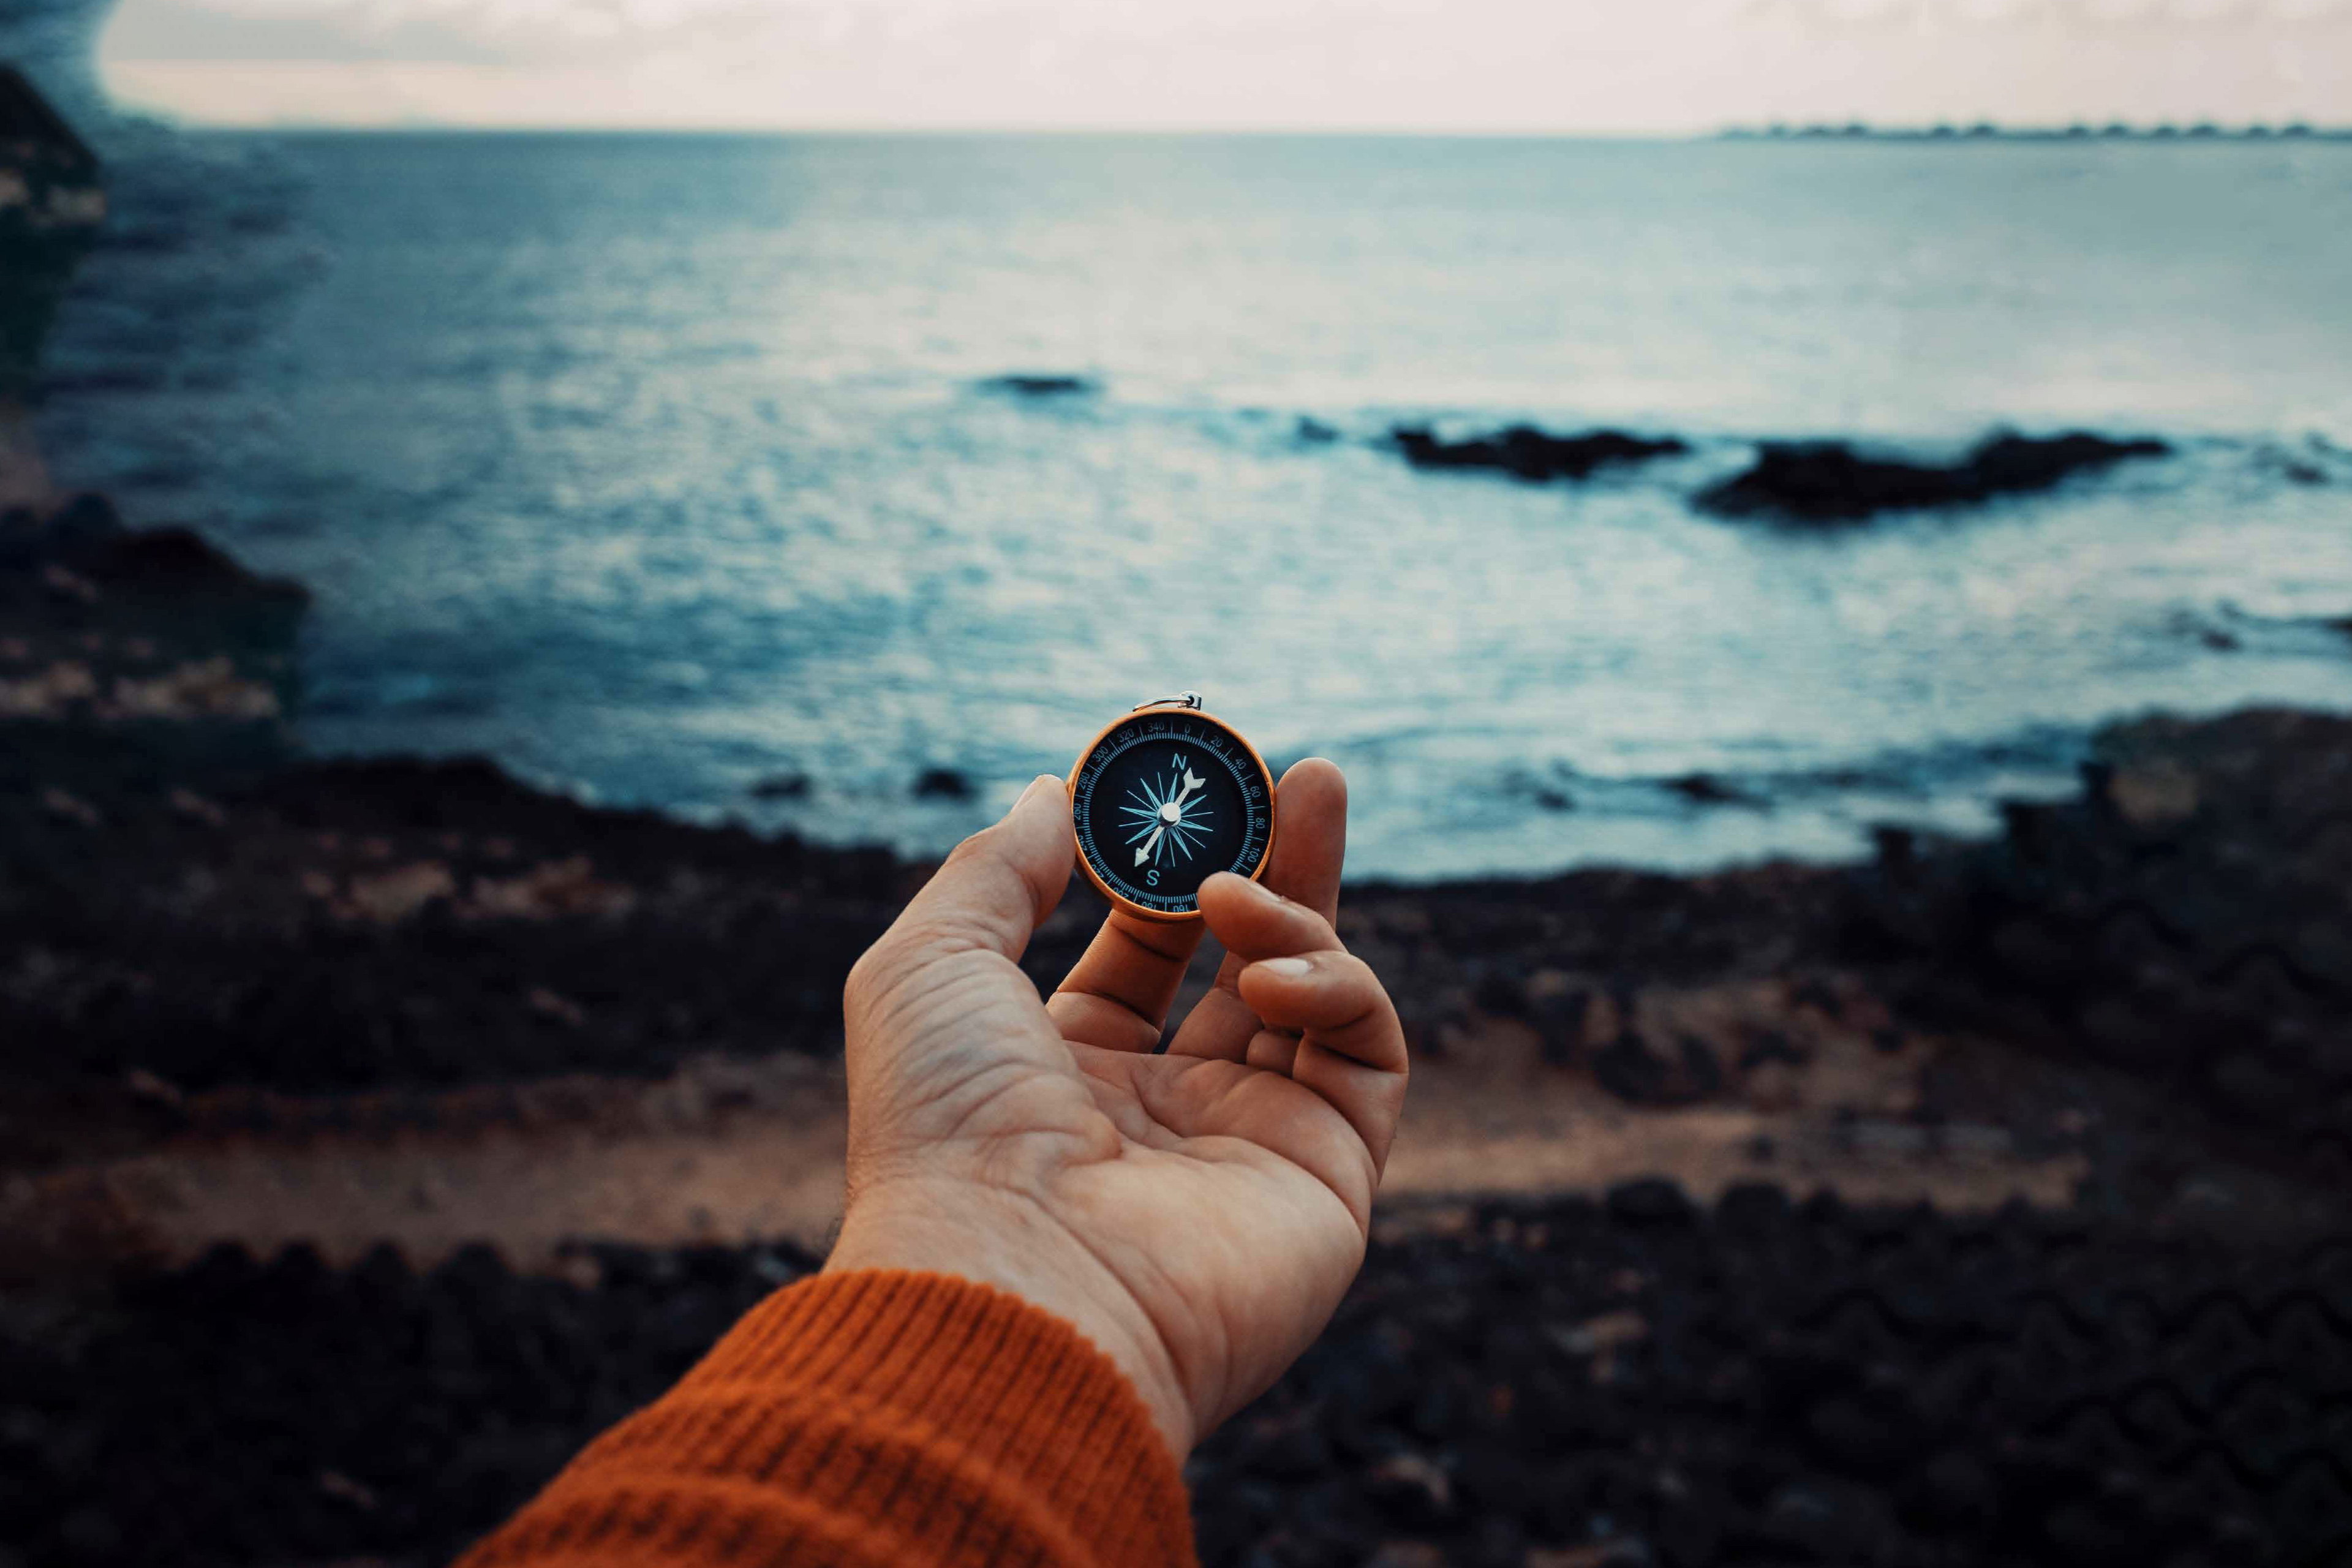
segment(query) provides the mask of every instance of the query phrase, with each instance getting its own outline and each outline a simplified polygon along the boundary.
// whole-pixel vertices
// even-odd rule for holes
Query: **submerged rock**
[[[1559,479],[1584,479],[1603,465],[1639,462],[1688,452],[1687,445],[1675,437],[1648,438],[1612,429],[1598,429],[1564,437],[1553,435],[1522,423],[1490,435],[1449,443],[1425,426],[1397,426],[1391,432],[1391,441],[1413,468],[1436,469],[1485,469],[1505,472],[1532,483]]]
[[[950,768],[934,767],[923,771],[915,781],[912,793],[919,799],[969,800],[976,792],[971,780],[962,773]]]
[[[810,794],[813,784],[806,774],[796,771],[789,771],[760,779],[751,785],[748,793],[753,799],[766,801],[803,799]]]
[[[1711,774],[1701,772],[1693,772],[1669,778],[1664,787],[1685,799],[1700,805],[1733,804],[1750,805],[1757,804],[1751,797]]]
[[[1750,468],[1702,490],[1693,500],[1698,510],[1727,517],[1771,516],[1796,522],[1857,521],[1882,511],[1930,509],[1983,501],[1996,496],[2046,490],[2076,472],[2106,467],[2130,458],[2165,456],[2172,449],[2166,442],[2150,438],[2114,439],[2081,431],[2037,438],[2003,432],[1988,437],[1953,464],[1930,464],[1864,455],[1843,441],[1764,443]]]
[[[1013,373],[984,379],[978,384],[982,391],[1030,397],[1049,397],[1090,395],[1100,390],[1099,384],[1091,378],[1078,374]]]

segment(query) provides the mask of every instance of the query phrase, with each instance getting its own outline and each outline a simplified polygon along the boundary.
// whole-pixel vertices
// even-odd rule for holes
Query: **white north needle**
[[[1177,796],[1162,805],[1158,814],[1161,820],[1136,853],[1134,865],[1141,866],[1157,847],[1167,826],[1181,821],[1183,806],[1192,791],[1203,786],[1205,781],[1186,769],[1183,777],[1183,788]]]

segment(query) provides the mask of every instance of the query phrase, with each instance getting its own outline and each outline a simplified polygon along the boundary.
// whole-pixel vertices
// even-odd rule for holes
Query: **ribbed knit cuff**
[[[1037,1568],[1178,1568],[1194,1563],[1188,1502],[1179,1470],[1137,1392],[1109,1359],[1066,1321],[993,1288],[946,1276],[900,1270],[822,1275],[778,1291],[744,1318],[671,1393],[593,1443],[526,1510],[466,1560],[465,1568],[556,1563],[1034,1565]]]

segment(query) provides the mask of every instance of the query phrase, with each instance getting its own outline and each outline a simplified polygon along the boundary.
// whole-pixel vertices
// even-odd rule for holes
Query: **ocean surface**
[[[526,776],[594,798],[919,851],[944,848],[1136,700],[1193,687],[1275,760],[1329,755],[1352,779],[1351,872],[1415,878],[1614,863],[1678,868],[1858,854],[1877,822],[1985,829],[2000,797],[2065,792],[2093,726],[2119,714],[2351,701],[2352,509],[2352,143],[1604,142],[1364,139],[190,135],[135,125],[114,132],[117,226],[81,275],[53,347],[40,426],[59,479],[112,489],[136,521],[194,522],[255,565],[312,585],[302,732],[322,752],[488,752]],[[1774,437],[1843,437],[1939,455],[2000,426],[2162,437],[2175,454],[2078,477],[2052,493],[1823,531],[1700,516],[1688,498]],[[1384,441],[1392,425],[1423,419],[1462,435],[1517,421],[1681,436],[1689,456],[1562,485],[1411,469]],[[992,384],[1016,374],[1083,377],[1082,389],[1035,396]],[[918,777],[944,767],[972,781],[968,798],[918,795]]]

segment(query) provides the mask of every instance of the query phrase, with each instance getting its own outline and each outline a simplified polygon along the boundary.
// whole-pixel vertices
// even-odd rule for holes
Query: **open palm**
[[[1152,1054],[1202,929],[1111,916],[1054,997],[1043,1002],[1015,960],[1066,886],[1075,852],[1061,781],[1041,777],[999,824],[961,846],[853,971],[846,998],[850,1120],[847,1213],[829,1268],[919,1268],[959,1274],[1008,1289],[1075,1322],[1129,1374],[1178,1455],[1277,1375],[1322,1329],[1361,1262],[1373,1195],[1404,1098],[1407,1057],[1393,1007],[1369,968],[1345,952],[1333,929],[1345,832],[1345,781],[1328,762],[1296,765],[1277,788],[1274,852],[1262,886],[1220,875],[1200,889],[1205,921],[1229,952],[1216,983],[1161,1054]]]

